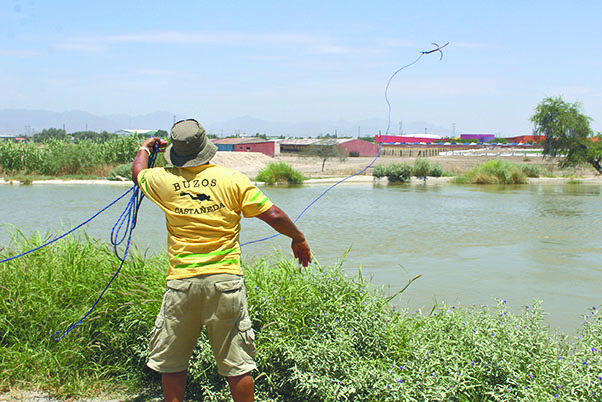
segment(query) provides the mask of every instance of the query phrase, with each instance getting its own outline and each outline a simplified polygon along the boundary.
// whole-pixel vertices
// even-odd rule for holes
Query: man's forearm
[[[257,217],[265,222],[280,233],[296,241],[305,241],[305,236],[297,227],[287,214],[274,204],[269,210],[257,216]]]

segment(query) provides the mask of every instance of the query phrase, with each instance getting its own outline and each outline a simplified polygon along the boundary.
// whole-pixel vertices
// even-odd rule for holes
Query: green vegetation
[[[581,112],[582,107],[578,102],[572,103],[564,101],[561,97],[546,97],[538,104],[535,110],[535,114],[531,117],[531,121],[535,126],[535,134],[545,136],[543,155],[561,156],[561,167],[578,166],[582,164],[590,164],[598,173],[602,174],[602,137],[599,132],[595,137],[590,125],[591,118]]]
[[[75,142],[68,140],[51,139],[42,144],[30,142],[21,143],[7,142],[0,142],[0,171],[4,176],[17,175],[35,175],[52,176],[75,175],[87,175],[104,176],[103,172],[116,165],[131,162],[144,138],[140,136],[128,136],[126,137],[115,137],[104,142],[85,139]],[[161,154],[157,161],[156,167],[166,164]]]
[[[304,175],[284,162],[270,162],[265,168],[259,171],[255,180],[267,183],[268,184],[286,183],[291,184],[302,184],[305,179]]]
[[[373,287],[362,275],[346,276],[340,263],[325,268],[315,264],[300,272],[295,262],[277,255],[244,266],[258,353],[257,400],[262,401],[493,401],[602,400],[601,315],[594,307],[574,338],[549,331],[538,303],[513,310],[501,299],[493,306],[462,307],[439,305],[429,314],[410,314],[395,307],[382,289]],[[85,237],[66,240],[0,266],[0,388],[40,389],[64,398],[96,395],[103,392],[142,394],[139,401],[158,396],[160,377],[145,367],[148,337],[161,303],[167,259],[163,256],[145,258],[135,252],[93,313],[59,343],[52,340],[52,333],[66,328],[86,313],[117,267],[117,261],[108,245]],[[190,362],[188,396],[192,400],[229,400],[227,382],[218,375],[204,332]],[[39,235],[28,239],[17,233],[12,244],[0,252],[1,259],[43,243]]]
[[[495,159],[487,162],[472,169],[455,179],[454,182],[462,184],[470,183],[471,184],[523,184],[527,183],[527,177],[539,177],[541,174],[541,168],[536,165],[520,165],[500,159]]]
[[[109,180],[116,181],[121,180],[124,178],[129,180],[133,180],[132,175],[132,167],[133,163],[123,164],[119,165],[110,171],[106,178]]]
[[[413,167],[406,163],[399,163],[388,165],[389,166],[378,165],[374,167],[372,175],[377,178],[387,177],[390,183],[405,183],[409,182],[412,176],[418,177],[426,180],[427,177],[442,177],[445,173],[439,164],[431,164],[429,160],[424,158],[417,158],[414,163]]]

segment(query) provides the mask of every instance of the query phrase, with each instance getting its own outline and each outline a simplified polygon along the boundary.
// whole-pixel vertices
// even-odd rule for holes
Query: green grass
[[[280,184],[284,183],[291,184],[302,184],[306,178],[303,174],[296,170],[286,163],[281,161],[282,162],[271,162],[263,169],[259,171],[255,180],[263,182],[267,184]]]
[[[539,304],[510,309],[502,299],[489,306],[457,306],[439,305],[429,314],[410,313],[393,306],[402,295],[392,298],[362,275],[347,276],[341,262],[330,267],[313,264],[301,273],[296,263],[277,254],[247,263],[244,267],[258,354],[258,370],[255,374],[258,401],[553,401],[602,401],[601,314],[593,308],[574,338],[549,330]],[[107,245],[85,237],[66,240],[0,266],[0,388],[40,389],[63,398],[88,397],[106,392],[143,394],[138,400],[148,400],[160,389],[159,376],[145,368],[148,335],[160,306],[167,260],[164,256],[148,257],[135,253],[91,316],[59,343],[52,341],[53,332],[66,328],[86,313],[118,265]],[[188,399],[228,401],[227,382],[217,374],[205,333],[201,335],[189,369]],[[0,251],[0,259],[41,244],[42,237],[25,238],[17,232],[13,243]],[[411,286],[421,286],[419,279]]]

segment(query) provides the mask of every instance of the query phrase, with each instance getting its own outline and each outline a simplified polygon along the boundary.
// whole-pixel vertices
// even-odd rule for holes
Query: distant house
[[[494,134],[461,134],[460,139],[465,140],[477,140],[480,142],[490,142],[490,141],[494,140],[495,136]]]
[[[306,150],[308,147],[321,141],[320,139],[302,138],[304,139],[285,139],[280,142],[280,151],[284,153],[300,153]]]
[[[402,136],[388,135],[375,135],[375,143],[381,144],[381,142],[388,143],[433,143],[439,140],[443,140],[445,138],[443,136],[432,134],[407,134]]]
[[[16,137],[16,136],[8,134],[0,134],[0,140],[7,141],[14,141]]]
[[[545,141],[545,136],[527,135],[522,135],[520,136],[510,137],[506,138],[507,141],[513,143],[528,143],[530,142],[537,143]]]
[[[0,141],[8,141],[19,142],[23,142],[27,141],[27,137],[24,137],[7,134],[0,134]]]
[[[113,134],[116,134],[121,136],[136,135],[138,134],[147,136],[151,136],[156,134],[157,130],[136,129],[122,129],[117,131]]]
[[[358,139],[350,139],[340,142],[337,146],[338,148],[344,150],[347,156],[376,156],[378,153],[379,145],[364,140]]]
[[[240,138],[229,138],[213,139],[212,142],[218,147],[218,151],[247,152],[259,152],[271,157],[275,156],[280,154],[280,144],[278,141],[268,140],[258,137],[242,137]]]

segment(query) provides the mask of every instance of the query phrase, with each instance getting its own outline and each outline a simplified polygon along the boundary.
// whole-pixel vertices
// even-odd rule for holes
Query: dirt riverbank
[[[380,165],[389,165],[395,163],[406,163],[413,165],[416,158],[393,156],[379,157],[372,166],[368,167],[373,161],[374,157],[350,157],[344,160],[333,158],[327,160],[322,171],[322,161],[318,158],[309,158],[290,155],[282,155],[271,157],[255,152],[218,152],[211,162],[241,171],[252,179],[271,162],[283,161],[309,178],[306,184],[337,181],[347,176],[363,171],[360,175],[354,177],[348,182],[364,182],[371,181],[373,166]],[[438,164],[446,171],[454,175],[458,175],[490,160],[501,158],[514,163],[538,165],[553,178],[530,179],[530,182],[563,182],[575,177],[585,183],[602,183],[602,176],[595,174],[594,170],[590,168],[573,169],[563,170],[558,167],[558,160],[553,158],[513,156],[467,156],[456,155],[452,156],[433,156],[428,158],[431,163]],[[87,184],[95,184],[132,185],[129,181],[119,182],[103,180],[62,180],[57,178],[52,180],[34,181],[34,184],[40,183],[51,184],[55,183],[66,184],[82,183]],[[449,181],[449,177],[442,178],[429,178],[428,183],[439,183]],[[414,182],[424,182],[414,178]],[[0,179],[0,184],[7,182]]]

